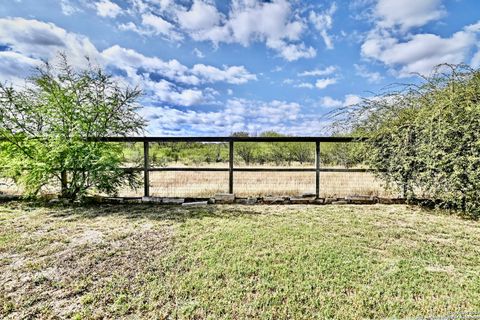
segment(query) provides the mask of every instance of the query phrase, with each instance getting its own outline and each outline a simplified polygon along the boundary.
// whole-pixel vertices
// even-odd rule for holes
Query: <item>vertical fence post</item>
[[[315,194],[317,199],[319,198],[320,194],[320,142],[318,141],[315,142],[316,148],[315,159],[315,163],[316,169],[315,167],[316,174],[316,178],[315,183],[316,189]]]
[[[233,141],[229,141],[229,193],[232,194],[233,194],[233,178],[234,160],[234,143]]]
[[[149,171],[150,167],[149,158],[149,143],[148,141],[144,141],[144,194],[145,198],[150,196],[149,187],[150,187],[149,182],[150,184],[149,177]]]

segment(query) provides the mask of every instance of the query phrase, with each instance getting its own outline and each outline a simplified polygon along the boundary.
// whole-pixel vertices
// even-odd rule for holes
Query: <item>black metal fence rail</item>
[[[126,143],[143,143],[144,151],[144,165],[140,168],[124,168],[128,170],[141,170],[144,174],[144,196],[150,197],[150,172],[161,171],[171,171],[210,172],[229,172],[228,187],[228,193],[234,193],[234,172],[315,172],[315,195],[319,199],[320,191],[320,172],[367,172],[371,171],[370,169],[348,168],[322,168],[320,165],[320,149],[321,143],[352,143],[366,141],[366,138],[350,137],[107,137],[103,138],[95,139],[96,141]],[[309,168],[239,168],[234,166],[234,146],[236,142],[249,142],[253,143],[266,142],[293,142],[302,143],[311,142],[315,143],[315,167]],[[151,167],[149,157],[149,151],[150,143],[164,143],[167,142],[212,142],[223,143],[228,142],[229,146],[229,159],[227,168],[181,167]]]
[[[263,137],[230,137],[232,136],[224,137],[196,137],[192,136],[184,137],[155,137],[107,137],[95,138],[89,139],[93,141],[116,142],[360,142],[368,140],[368,138],[362,137],[334,137],[328,136],[324,137],[302,136]]]

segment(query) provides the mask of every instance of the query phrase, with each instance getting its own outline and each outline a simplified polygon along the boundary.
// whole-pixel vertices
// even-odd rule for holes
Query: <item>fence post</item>
[[[316,148],[315,159],[315,163],[316,169],[315,167],[316,174],[316,178],[315,183],[316,189],[315,194],[317,199],[319,198],[320,194],[320,142],[318,141],[315,142]]]
[[[145,198],[150,196],[149,187],[149,181],[150,183],[149,176],[149,171],[150,167],[149,158],[149,143],[148,141],[144,141],[144,194]]]
[[[229,141],[229,193],[232,194],[233,194],[233,178],[234,160],[234,143],[233,141]]]

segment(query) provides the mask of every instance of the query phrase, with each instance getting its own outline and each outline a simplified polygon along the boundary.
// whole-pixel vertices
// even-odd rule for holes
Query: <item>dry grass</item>
[[[0,178],[0,195],[1,193],[10,194],[18,194],[22,193],[22,189],[19,187],[12,181],[8,179],[4,179]]]
[[[253,196],[282,195],[297,196],[307,192],[315,192],[315,172],[234,172],[234,193],[239,196]],[[228,191],[228,172],[151,172],[150,177],[151,194],[155,196],[185,196],[198,197],[211,196],[217,193],[223,193]],[[392,196],[383,186],[381,182],[370,173],[321,172],[320,177],[320,188],[322,197],[342,197],[352,195]],[[124,196],[141,196],[142,190],[123,190],[119,193]]]
[[[10,194],[17,195],[22,194],[24,189],[20,186],[18,186],[15,182],[10,179],[0,178],[0,194]],[[41,189],[41,193],[44,194],[50,194],[59,193],[61,189],[59,185],[55,183],[52,183],[52,184],[45,186]]]
[[[234,193],[239,196],[259,196],[274,195],[297,196],[307,192],[315,192],[315,172],[234,172]],[[224,193],[228,191],[228,172],[150,172],[151,195],[155,196],[180,197],[205,197],[212,196],[218,193]],[[384,189],[381,182],[370,173],[342,172],[321,172],[320,177],[320,192],[322,197],[340,197],[355,195],[391,196],[394,195]],[[10,181],[0,180],[0,193],[20,194],[22,190]],[[119,191],[119,196],[143,196],[143,187],[136,190],[125,188]],[[45,193],[59,192],[59,188],[52,187],[45,189]]]

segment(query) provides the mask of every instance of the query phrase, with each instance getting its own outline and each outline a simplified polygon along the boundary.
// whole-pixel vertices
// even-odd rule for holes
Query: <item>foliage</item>
[[[293,163],[306,164],[313,164],[315,159],[315,143],[271,142],[236,142],[234,146],[235,154],[235,161],[251,165],[256,164],[262,165],[266,164],[285,165]],[[150,159],[153,165],[160,166],[165,166],[171,163],[181,163],[185,165],[198,164],[227,163],[229,158],[228,143],[168,142],[151,144],[150,151]],[[358,150],[361,144],[343,143],[321,143],[321,159],[322,165],[342,166],[349,167],[362,164],[362,159]],[[143,162],[143,146],[139,144],[125,144],[123,150],[124,162],[141,166]],[[260,133],[259,137],[271,136],[276,137],[285,136],[272,131]],[[249,133],[243,132],[233,134],[247,137]]]
[[[244,161],[246,165],[248,165],[253,161],[256,147],[255,143],[247,142],[238,142],[239,143],[236,143],[234,149],[238,156]],[[237,132],[232,134],[233,137],[247,137],[250,135],[246,132]]]
[[[138,107],[135,101],[142,92],[136,88],[123,88],[100,68],[92,65],[87,58],[88,66],[83,70],[76,70],[69,64],[65,55],[61,54],[58,63],[54,65],[47,63],[40,67],[24,89],[20,89],[0,84],[0,137],[4,139],[0,151],[0,165],[3,169],[2,174],[24,185],[28,195],[36,195],[41,188],[55,181],[62,182],[62,196],[71,199],[76,199],[86,194],[89,188],[112,195],[123,182],[133,187],[138,183],[135,175],[121,169],[121,146],[96,141],[98,137],[109,136],[125,136],[139,133],[144,126],[144,121],[136,113]]]
[[[439,65],[430,77],[422,77],[422,84],[405,86],[401,91],[392,92],[367,100],[343,113],[348,121],[354,125],[350,128],[358,134],[370,136],[368,147],[364,153],[368,162],[386,182],[409,198],[418,197],[427,197],[440,206],[458,209],[476,216],[480,214],[480,71],[461,65]]]
[[[363,165],[364,160],[362,155],[362,151],[364,146],[362,143],[321,143],[320,148],[320,153],[321,163],[349,168],[354,166]]]
[[[300,164],[312,162],[314,161],[314,150],[313,144],[301,143],[291,143],[288,145],[289,149],[289,155],[291,160],[294,161],[299,162]]]

